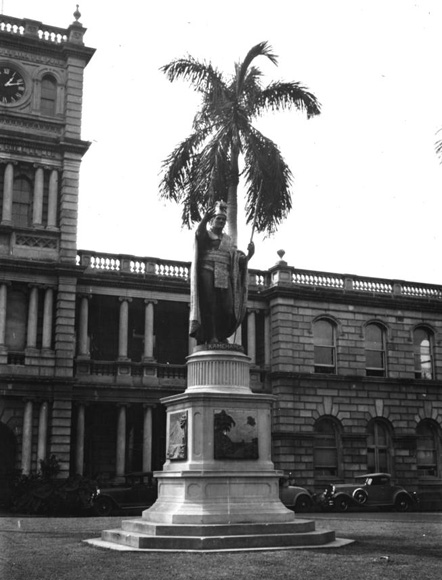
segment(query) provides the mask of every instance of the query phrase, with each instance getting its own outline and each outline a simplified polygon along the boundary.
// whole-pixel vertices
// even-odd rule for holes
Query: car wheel
[[[412,503],[409,497],[405,495],[401,495],[396,498],[395,503],[395,508],[397,511],[404,512],[408,511],[411,509]]]
[[[312,506],[312,502],[311,498],[305,495],[301,495],[303,496],[298,497],[295,503],[295,512],[306,512],[310,510]]]
[[[114,508],[114,504],[111,499],[106,497],[102,497],[97,499],[94,503],[94,509],[95,513],[99,516],[109,516],[112,512]]]
[[[368,496],[367,492],[363,489],[358,489],[354,491],[353,496],[354,499],[358,504],[362,505],[366,503],[368,498]]]
[[[349,500],[350,499],[345,496],[341,496],[337,498],[336,497],[334,504],[337,511],[342,512],[346,512],[348,509],[350,504]]]

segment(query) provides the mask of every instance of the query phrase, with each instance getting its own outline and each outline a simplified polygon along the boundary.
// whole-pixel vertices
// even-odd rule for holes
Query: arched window
[[[314,365],[315,373],[325,373],[332,374],[336,373],[336,330],[335,325],[330,321],[325,319],[321,319],[314,322],[313,328],[314,340]]]
[[[413,338],[414,352],[414,358],[415,378],[420,379],[434,379],[433,362],[433,338],[432,333],[425,328],[419,327],[414,330]]]
[[[442,469],[441,464],[441,443],[437,427],[432,421],[424,420],[419,423],[417,430],[417,466],[419,477],[440,477]]]
[[[321,418],[316,421],[314,431],[314,464],[315,476],[338,476],[340,469],[340,434],[337,423],[332,418]]]
[[[391,468],[390,455],[389,451],[391,448],[391,437],[390,432],[385,422],[378,420],[373,420],[368,424],[367,449],[367,470],[370,472],[390,472]]]
[[[46,115],[51,116],[55,115],[56,107],[56,99],[57,85],[55,80],[50,76],[46,76],[42,79],[41,86],[41,95],[40,110],[42,114]]]
[[[365,327],[365,345],[366,367],[366,376],[375,376],[382,377],[386,376],[385,337],[385,331],[379,324],[371,323]]]
[[[20,176],[14,180],[13,190],[12,219],[14,225],[26,227],[30,225],[32,193],[32,186],[30,181],[26,177]]]

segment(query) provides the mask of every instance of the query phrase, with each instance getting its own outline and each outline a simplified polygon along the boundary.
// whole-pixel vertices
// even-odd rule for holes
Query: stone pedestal
[[[271,410],[273,396],[252,394],[249,385],[249,359],[240,351],[209,350],[195,353],[188,357],[188,386],[185,393],[161,400],[167,407],[167,436],[166,451],[167,459],[162,471],[155,474],[158,480],[158,500],[153,507],[143,512],[143,519],[150,522],[193,524],[215,523],[219,524],[294,521],[294,514],[283,505],[279,498],[279,472],[275,471],[271,458]]]
[[[314,521],[296,520],[294,512],[286,508],[279,499],[279,479],[282,473],[275,470],[271,457],[271,416],[272,396],[252,393],[249,384],[249,358],[237,347],[231,345],[229,350],[225,347],[219,349],[199,350],[188,357],[188,385],[185,393],[161,400],[167,407],[167,426],[166,461],[162,471],[154,473],[158,483],[158,498],[155,504],[143,512],[141,519],[123,521],[121,529],[104,531],[100,540],[88,540],[91,544],[115,549],[186,550],[238,550],[284,548],[313,545],[331,545],[336,539],[333,531],[315,531]]]

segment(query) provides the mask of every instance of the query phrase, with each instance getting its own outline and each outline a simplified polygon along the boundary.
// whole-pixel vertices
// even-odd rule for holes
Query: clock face
[[[0,104],[10,104],[18,102],[24,95],[25,91],[25,83],[22,75],[15,69],[6,65],[0,65]]]

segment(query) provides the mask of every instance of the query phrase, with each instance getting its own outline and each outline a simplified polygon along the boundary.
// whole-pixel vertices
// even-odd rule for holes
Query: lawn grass
[[[354,539],[356,543],[334,550],[325,548],[276,551],[195,554],[189,553],[117,552],[94,548],[84,543],[84,539],[99,537],[101,529],[119,526],[120,518],[51,519],[37,518],[0,518],[0,578],[8,580],[127,580],[146,578],[157,580],[216,580],[227,579],[243,580],[294,579],[311,580],[438,580],[442,579],[442,519],[434,522],[399,520],[392,514],[388,519],[338,518],[329,517],[316,520],[316,527],[336,530],[337,536]]]

